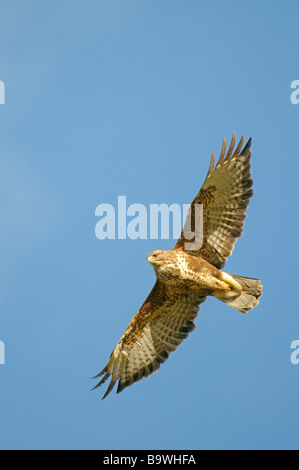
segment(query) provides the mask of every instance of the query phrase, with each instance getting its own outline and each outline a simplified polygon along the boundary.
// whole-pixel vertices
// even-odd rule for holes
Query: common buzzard
[[[172,250],[168,251],[157,250],[147,255],[147,260],[154,268],[156,275],[156,282],[152,290],[137,314],[133,317],[123,335],[114,349],[106,366],[95,378],[104,376],[94,388],[100,387],[111,375],[111,380],[103,399],[109,394],[118,380],[117,394],[126,387],[158,370],[160,366],[195,327],[194,322],[201,304],[209,295],[216,297],[238,311],[245,313],[257,305],[262,294],[262,286],[260,280],[225,273],[221,271],[227,259],[232,253],[237,238],[241,236],[247,207],[253,192],[251,188],[253,183],[250,170],[251,138],[242,150],[244,139],[243,135],[235,150],[235,133],[226,154],[226,142],[224,138],[219,159],[216,165],[213,152],[207,176],[199,192],[190,206],[181,236]],[[201,204],[203,208],[203,218],[202,239],[199,248],[190,249],[189,241],[185,236],[185,227],[195,228],[196,208]]]

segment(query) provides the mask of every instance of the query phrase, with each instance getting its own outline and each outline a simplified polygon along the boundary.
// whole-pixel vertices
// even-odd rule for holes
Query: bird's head
[[[161,250],[157,250],[152,252],[147,255],[147,260],[153,267],[157,267],[164,263],[165,261],[165,251]]]
[[[162,279],[165,278],[169,279],[175,275],[177,270],[177,264],[175,260],[175,257],[171,250],[170,251],[164,250],[157,250],[152,252],[147,256],[147,260],[153,267],[156,273],[157,277]]]

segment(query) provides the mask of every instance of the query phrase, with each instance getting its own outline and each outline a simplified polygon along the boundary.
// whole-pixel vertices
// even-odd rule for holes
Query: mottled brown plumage
[[[138,312],[132,319],[119,342],[114,349],[106,366],[96,377],[104,376],[94,388],[100,387],[111,375],[111,380],[103,399],[109,394],[118,380],[117,392],[158,370],[160,366],[195,327],[194,322],[201,303],[210,295],[218,298],[232,307],[245,313],[258,304],[263,289],[259,280],[228,274],[220,271],[233,250],[237,238],[241,236],[249,200],[253,193],[251,187],[253,183],[250,171],[250,153],[251,138],[242,150],[244,138],[242,137],[235,150],[235,134],[226,154],[226,142],[224,138],[218,162],[215,167],[215,157],[213,152],[207,176],[199,192],[191,204],[181,236],[171,251],[156,251],[149,254],[147,258],[154,268],[157,278],[156,283],[148,297]],[[203,206],[203,227],[200,246],[190,248],[190,241],[186,236],[188,226],[195,234],[194,241],[197,234],[195,217],[198,205]]]

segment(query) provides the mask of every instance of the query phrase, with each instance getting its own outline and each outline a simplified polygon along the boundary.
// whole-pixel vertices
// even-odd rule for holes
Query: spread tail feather
[[[223,298],[217,297],[222,301],[233,308],[243,313],[246,313],[253,308],[259,304],[259,299],[262,294],[262,287],[261,281],[257,279],[249,278],[244,277],[230,274],[233,278],[240,285],[242,289],[240,294],[236,297],[228,298]]]

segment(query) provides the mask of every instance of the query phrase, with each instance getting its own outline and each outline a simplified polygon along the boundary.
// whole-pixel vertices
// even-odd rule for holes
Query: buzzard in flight
[[[104,376],[94,388],[100,387],[111,375],[111,380],[103,399],[109,394],[118,380],[117,394],[126,387],[158,370],[160,366],[195,327],[194,322],[201,304],[209,295],[216,297],[238,311],[245,313],[257,305],[262,294],[262,286],[260,280],[229,274],[221,271],[227,259],[232,253],[237,238],[241,236],[247,207],[253,192],[251,188],[253,183],[250,170],[251,138],[242,150],[244,139],[243,135],[235,150],[235,133],[227,152],[224,138],[219,159],[215,167],[215,157],[213,152],[206,179],[190,207],[181,236],[172,250],[168,251],[157,250],[147,256],[148,262],[153,266],[157,278],[154,287],[136,315],[132,319],[124,333],[114,349],[106,366],[95,378]],[[203,222],[200,246],[190,247],[190,240],[185,237],[187,225],[195,234],[196,220],[196,209],[200,204],[203,209]]]

